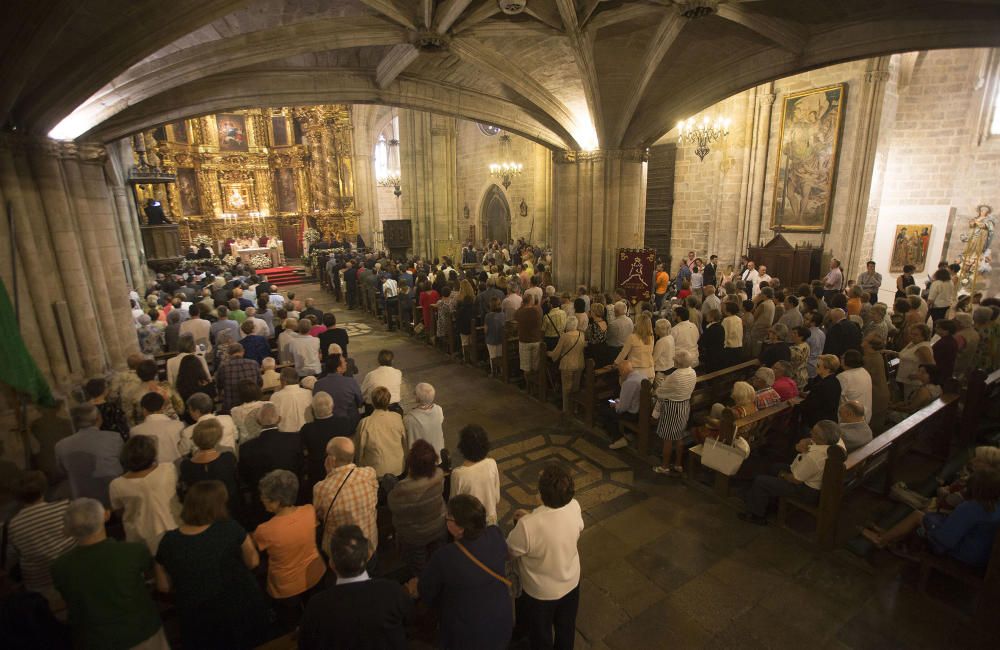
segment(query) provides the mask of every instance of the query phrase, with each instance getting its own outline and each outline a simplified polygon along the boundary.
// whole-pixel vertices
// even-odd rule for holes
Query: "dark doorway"
[[[293,225],[289,226],[282,224],[279,228],[279,234],[283,243],[283,251],[286,259],[290,259],[301,258],[303,253],[301,240],[298,226]]]
[[[487,191],[482,204],[482,222],[486,241],[497,240],[502,243],[508,243],[511,239],[511,212],[506,197],[499,186],[492,185]]]

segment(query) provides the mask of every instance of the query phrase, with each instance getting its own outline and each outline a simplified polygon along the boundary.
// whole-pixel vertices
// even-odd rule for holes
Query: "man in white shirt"
[[[749,299],[752,299],[757,285],[759,281],[759,274],[755,267],[754,262],[748,261],[745,268],[739,278],[744,282],[746,292]]]
[[[204,307],[199,303],[190,309],[190,318],[180,324],[180,336],[188,335],[192,336],[196,345],[205,345],[205,352],[211,352],[212,348],[210,337],[211,323],[202,317]]]
[[[675,309],[679,322],[673,327],[671,332],[674,336],[675,348],[675,354],[683,350],[687,352],[690,356],[692,361],[691,366],[693,368],[697,367],[699,363],[699,357],[698,342],[700,338],[700,334],[696,325],[690,321],[690,316],[688,308],[683,306]]]
[[[841,264],[839,260],[833,258],[829,271],[823,280],[824,298],[828,304],[832,297],[843,292],[844,286],[844,278],[843,273],[840,267]]]
[[[297,433],[305,424],[313,419],[311,412],[312,398],[312,391],[299,386],[299,376],[293,368],[283,368],[281,374],[281,389],[277,391],[271,396],[270,401],[277,407],[280,418],[278,429],[282,432]]]
[[[767,272],[767,268],[765,265],[761,265],[758,270],[758,278],[757,282],[760,283],[767,282],[769,286],[771,286],[772,278]]]
[[[849,349],[844,352],[842,359],[844,370],[836,376],[841,386],[841,402],[859,402],[864,408],[864,419],[866,423],[870,422],[872,411],[872,377],[864,367],[862,353],[855,349]]]
[[[530,512],[519,510],[514,515],[516,523],[507,540],[510,556],[518,561],[518,572],[521,579],[523,614],[532,647],[568,648],[572,646],[575,633],[575,621],[579,603],[580,561],[577,544],[584,525],[580,505],[574,498],[574,483],[566,470],[560,464],[552,463],[544,468],[539,479],[539,492],[543,505]]]
[[[717,310],[721,312],[721,301],[716,294],[716,288],[712,285],[706,285],[703,290],[705,296],[701,306],[701,313],[704,319],[711,310]]]
[[[193,438],[194,429],[197,423],[206,419],[216,419],[221,423],[223,432],[218,447],[236,452],[237,430],[234,422],[229,415],[217,415],[213,413],[214,403],[211,397],[204,393],[196,393],[187,399],[186,407],[189,414],[195,423],[185,428],[181,433],[181,438],[177,448],[181,456],[186,455],[194,449]]]
[[[181,438],[181,433],[185,427],[181,421],[168,417],[162,413],[166,401],[160,393],[150,392],[141,397],[140,406],[144,415],[143,422],[131,428],[130,436],[144,435],[153,438],[157,445],[157,464],[172,463],[180,457],[178,446]]]
[[[295,366],[294,370],[299,377],[314,376],[322,372],[319,338],[310,336],[309,332],[312,326],[310,319],[301,319],[297,326],[297,333],[288,341],[286,346],[288,361],[293,362]]]
[[[506,316],[506,320],[514,320],[514,313],[522,306],[522,298],[518,293],[518,287],[517,283],[508,283],[508,295],[503,299],[501,307]]]
[[[298,335],[297,330],[299,320],[289,317],[284,320],[282,324],[282,332],[277,336],[278,361],[283,364],[293,362],[288,346],[294,338]]]
[[[606,342],[609,347],[618,348],[622,348],[634,329],[634,323],[626,316],[627,308],[626,304],[622,302],[614,303],[614,318],[608,322]]]
[[[248,307],[245,311],[247,317],[246,320],[252,322],[254,327],[253,334],[259,336],[269,339],[271,334],[266,321],[256,317],[256,308],[252,307]]]
[[[407,440],[407,447],[411,448],[414,442],[419,439],[426,440],[434,449],[440,461],[441,452],[444,447],[443,421],[444,417],[442,408],[433,402],[436,394],[434,388],[430,383],[417,383],[414,389],[414,393],[417,400],[417,406],[406,413],[403,419]]]
[[[838,414],[842,438],[848,453],[863,446],[872,440],[874,434],[865,419],[866,415],[864,407],[861,403],[854,401],[849,401],[841,404]]]
[[[391,350],[383,349],[378,354],[378,367],[367,373],[361,385],[362,394],[366,405],[371,405],[371,391],[380,386],[387,388],[391,394],[390,408],[395,404],[395,410],[400,409],[399,405],[401,393],[402,374],[400,370],[392,367],[394,356]]]
[[[739,514],[739,519],[760,525],[767,525],[766,514],[772,498],[791,497],[808,504],[818,504],[823,475],[829,450],[835,445],[841,448],[835,451],[844,457],[846,453],[843,449],[840,430],[837,423],[827,420],[821,420],[812,427],[810,439],[801,440],[796,447],[798,455],[791,465],[788,471],[781,471],[778,476],[758,475],[745,497],[746,511]]]

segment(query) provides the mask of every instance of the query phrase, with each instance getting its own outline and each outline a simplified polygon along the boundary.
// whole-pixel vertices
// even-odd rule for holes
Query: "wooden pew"
[[[950,432],[958,410],[958,394],[948,393],[889,429],[864,446],[853,451],[844,460],[841,448],[832,448],[825,466],[820,492],[820,503],[816,506],[803,503],[791,498],[779,498],[778,522],[795,532],[786,523],[788,508],[793,507],[812,515],[816,520],[814,540],[821,549],[829,549],[833,547],[845,495],[866,482],[879,472],[883,472],[884,478],[879,491],[886,496],[895,481],[895,473],[899,461],[920,435],[927,432],[936,437]]]
[[[962,445],[970,445],[976,442],[977,435],[987,420],[986,415],[990,404],[994,402],[1000,393],[1000,369],[988,375],[984,371],[974,370],[969,375],[958,433],[959,438],[958,443]]]
[[[741,437],[747,440],[752,450],[761,447],[773,425],[785,420],[787,416],[801,400],[796,398],[756,412],[749,416],[737,419],[730,410],[724,411],[721,420],[718,440],[731,445],[736,436],[736,432],[742,429]],[[702,454],[702,445],[698,445],[688,450],[687,459],[687,479],[696,480]],[[728,496],[731,477],[715,471],[714,489],[717,495],[724,498]]]
[[[586,360],[586,362],[581,381],[581,390],[572,396],[573,407],[579,406],[583,416],[583,424],[593,428],[594,424],[597,402],[602,399],[607,400],[617,393],[619,388],[617,368],[611,365],[600,368],[595,368],[595,361],[591,358]]]
[[[501,377],[504,383],[509,383],[520,374],[519,363],[519,351],[516,325],[516,321],[507,321],[504,326],[504,342],[501,353]]]

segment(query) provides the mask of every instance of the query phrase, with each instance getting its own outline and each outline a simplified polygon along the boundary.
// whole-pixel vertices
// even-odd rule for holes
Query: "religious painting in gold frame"
[[[778,232],[828,232],[830,223],[841,139],[842,119],[846,102],[846,84],[837,84],[786,95],[783,99],[778,142],[778,154],[770,228]]]
[[[220,151],[248,151],[248,143],[245,116],[236,114],[217,114],[216,119],[219,147]]]
[[[287,118],[282,115],[273,115],[271,118],[272,140],[272,145],[276,147],[290,145]]]
[[[915,273],[924,272],[932,229],[932,225],[926,224],[901,224],[896,226],[889,271],[891,273],[901,273],[905,265],[911,265],[915,267]]]
[[[186,120],[180,120],[169,125],[170,142],[189,144],[189,138]]]
[[[202,214],[202,209],[197,176],[195,169],[189,168],[178,168],[176,172],[177,180],[177,188],[180,201],[181,210],[184,216],[193,216]]]
[[[298,204],[296,190],[295,174],[293,169],[289,168],[278,168],[272,170],[272,179],[278,211],[282,213],[294,213],[298,211]]]
[[[251,211],[253,209],[252,194],[250,184],[246,182],[226,182],[221,184],[223,211],[227,213],[239,213]]]

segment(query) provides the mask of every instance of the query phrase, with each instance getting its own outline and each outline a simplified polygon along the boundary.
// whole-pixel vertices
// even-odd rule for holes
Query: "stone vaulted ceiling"
[[[15,0],[13,18],[0,24],[0,123],[53,137],[113,139],[145,127],[201,113],[249,106],[334,102],[379,103],[433,111],[496,124],[554,148],[583,149],[645,147],[669,130],[676,122],[736,92],[771,79],[844,60],[917,49],[1000,46],[1000,0],[526,0],[519,15],[505,15],[494,0]]]

